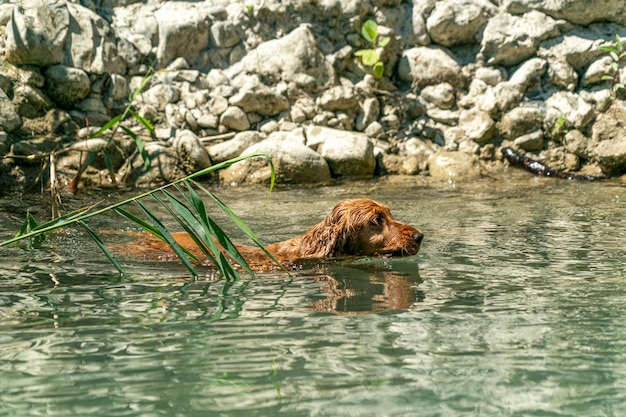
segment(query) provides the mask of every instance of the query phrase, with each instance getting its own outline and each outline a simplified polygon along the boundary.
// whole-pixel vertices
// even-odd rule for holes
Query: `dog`
[[[332,258],[351,256],[378,256],[382,257],[411,256],[418,253],[424,236],[422,232],[414,227],[403,223],[393,218],[388,207],[370,199],[344,199],[335,206],[327,217],[304,233],[288,240],[267,245],[265,249],[284,265],[296,266],[299,260]],[[173,253],[167,244],[149,235],[141,233],[142,237],[126,245],[125,253],[132,255],[156,255],[160,257],[174,257]],[[266,271],[273,269],[276,265],[261,248],[241,245],[237,245],[237,249],[253,270]],[[176,232],[171,234],[177,242],[198,257],[202,257],[202,252],[186,232]]]

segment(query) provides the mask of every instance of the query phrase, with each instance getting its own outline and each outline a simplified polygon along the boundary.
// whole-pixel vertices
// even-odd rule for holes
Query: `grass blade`
[[[183,264],[187,268],[194,278],[198,278],[198,273],[186,255],[183,249],[175,240],[171,234],[158,218],[155,217],[150,211],[141,201],[137,200],[136,203],[144,212],[149,219],[158,230],[160,234],[180,259]],[[159,199],[153,195],[157,200]]]
[[[124,270],[122,266],[108,249],[104,243],[94,231],[90,228],[88,226],[85,222],[79,221],[78,224],[84,228],[87,232],[91,238],[98,246],[112,264],[118,271],[122,275],[124,274]]]

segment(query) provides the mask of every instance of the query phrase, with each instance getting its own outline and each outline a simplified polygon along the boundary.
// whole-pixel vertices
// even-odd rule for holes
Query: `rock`
[[[424,87],[420,93],[420,98],[426,105],[431,104],[441,109],[448,110],[454,107],[456,100],[454,87],[448,83],[438,84]]]
[[[369,138],[364,134],[360,133],[343,131],[319,126],[309,126],[305,129],[305,133],[307,140],[307,145],[316,144],[317,151],[327,162],[334,177],[371,177],[374,173],[376,165],[373,149],[373,145]]]
[[[487,112],[475,109],[465,110],[460,112],[459,121],[459,127],[465,132],[465,138],[473,141],[480,145],[485,145],[492,139],[496,131],[496,125],[494,121]]]
[[[544,141],[544,135],[543,131],[539,130],[534,132],[522,135],[515,138],[514,141],[515,146],[526,151],[534,151],[543,149]]]
[[[238,62],[230,67],[226,72],[230,79],[244,72],[251,74],[257,74],[270,80],[281,80],[294,83],[304,89],[313,89],[328,85],[334,81],[335,75],[332,65],[328,62],[318,48],[318,44],[308,25],[303,24],[284,37],[262,43],[255,49],[251,51]]]
[[[156,84],[141,94],[142,104],[146,104],[152,106],[160,111],[164,111],[168,104],[177,102],[180,98],[180,90],[174,86],[169,84]]]
[[[227,128],[232,130],[239,131],[244,131],[250,129],[250,123],[246,114],[241,108],[234,106],[230,106],[221,114],[220,119],[220,123]]]
[[[11,132],[17,129],[22,126],[22,120],[18,114],[15,107],[13,103],[9,101],[0,99],[0,126],[7,132]]]
[[[260,132],[254,131],[244,131],[236,134],[232,139],[209,147],[208,152],[212,161],[218,163],[240,156],[243,151],[254,144],[262,141],[265,137]]]
[[[401,80],[418,86],[421,88],[430,85],[446,82],[454,86],[462,86],[466,84],[466,80],[461,72],[461,68],[458,62],[444,50],[436,47],[416,47],[404,51],[398,67],[398,75]]]
[[[480,51],[478,55],[478,60],[492,66],[499,65],[515,65],[535,54],[541,41],[559,35],[559,26],[556,20],[537,11],[531,11],[521,16],[516,16],[506,13],[500,13],[489,20],[483,33]]]
[[[436,180],[451,181],[462,181],[480,177],[480,170],[477,157],[463,152],[452,152],[440,150],[429,157],[428,163],[430,176]]]
[[[45,66],[63,63],[65,60],[64,45],[68,36],[70,14],[65,0],[48,4],[33,1],[26,7],[13,6],[10,23],[6,25],[6,38],[5,57],[7,61],[15,65],[28,65]]]
[[[607,175],[616,176],[626,173],[626,141],[622,138],[620,139],[612,139],[600,142],[595,149],[595,155],[602,172]]]
[[[548,1],[526,0],[504,0],[503,5],[508,12],[517,14],[526,12],[534,9],[539,10],[555,18],[564,19],[576,24],[585,25],[598,21],[608,21],[626,24],[626,19],[622,13],[615,13],[616,10],[623,10],[626,6],[624,0],[608,0],[601,2],[589,2],[585,0],[558,0]]]
[[[582,78],[582,86],[586,87],[597,84],[606,82],[602,77],[611,73],[613,60],[608,56],[603,56],[605,57],[600,57],[591,62],[591,63],[585,72]]]
[[[172,145],[176,152],[177,158],[184,172],[188,175],[209,167],[211,166],[211,161],[208,153],[206,149],[195,134],[188,130],[183,130],[178,132],[178,133],[174,139]]]
[[[241,29],[230,21],[219,21],[213,23],[210,28],[211,42],[218,48],[231,48],[240,42],[242,34]]]
[[[354,111],[358,104],[355,94],[352,88],[344,86],[335,86],[324,91],[317,101],[317,105],[324,110],[335,111]]]
[[[533,58],[524,62],[511,76],[509,80],[509,84],[515,87],[523,94],[525,94],[532,91],[541,85],[541,79],[545,73],[547,64],[545,60],[538,58]]]
[[[563,140],[565,148],[568,152],[577,156],[581,158],[588,159],[590,155],[588,148],[589,141],[581,131],[574,129],[569,131],[568,131]]]
[[[503,115],[499,123],[499,131],[503,138],[507,140],[513,140],[520,136],[542,129],[544,116],[543,111],[536,107],[522,106],[513,109]]]
[[[144,168],[144,162],[140,155],[136,155],[132,161],[132,174],[130,177],[131,182],[136,186],[146,186],[153,187],[160,184],[172,182],[185,176],[183,169],[179,166],[175,149],[169,144],[162,142],[148,142],[143,145],[149,157],[151,165],[151,170],[149,171]]]
[[[13,103],[18,114],[22,118],[33,118],[41,116],[50,109],[54,107],[54,103],[50,99],[43,91],[38,88],[27,85],[21,85],[15,88]]]
[[[158,67],[162,68],[167,66],[174,58],[183,57],[189,62],[194,62],[198,57],[201,51],[207,48],[209,40],[209,17],[204,7],[197,7],[192,3],[166,2],[154,13],[158,26],[158,40],[157,53]]]
[[[364,131],[369,125],[377,120],[380,114],[380,105],[379,100],[373,97],[368,98],[364,99],[360,106],[360,110],[357,116],[355,126],[356,130],[360,131]]]
[[[615,141],[623,140],[624,136],[626,116],[626,107],[622,101],[614,101],[610,108],[603,114],[598,117],[592,127],[591,137],[594,144],[608,140]]]
[[[330,182],[331,178],[330,170],[325,160],[317,153],[299,141],[289,137],[283,132],[276,132],[263,141],[244,150],[242,154],[250,154],[258,152],[266,152],[271,156],[275,170],[277,183],[286,184],[325,184]],[[233,185],[243,183],[268,183],[270,178],[270,169],[266,159],[261,157],[247,159],[234,164],[219,172],[221,182]]]
[[[594,119],[595,113],[592,106],[583,100],[579,95],[569,92],[560,91],[555,93],[545,101],[546,109],[546,113],[544,126],[544,130],[548,132],[552,131],[556,123],[561,119],[567,128],[572,127],[581,130],[588,126],[590,122]]]
[[[69,108],[75,103],[87,97],[90,91],[91,83],[87,74],[82,70],[61,65],[52,65],[45,72],[47,92],[52,99],[64,107]]]
[[[439,44],[447,47],[464,44],[471,44],[476,42],[488,20],[497,10],[495,6],[488,1],[484,0],[444,0],[436,3],[435,7],[426,21],[426,26],[433,41]]]
[[[125,64],[118,56],[114,33],[107,21],[90,10],[80,5],[67,2],[67,6],[70,13],[69,27],[67,37],[64,42],[65,52],[64,65],[81,69],[89,73],[101,74],[108,73],[126,73]]]
[[[283,111],[288,109],[290,105],[288,99],[277,91],[261,84],[251,87],[241,89],[238,93],[229,99],[229,104],[240,108],[245,112],[254,112],[266,116],[276,115]]]

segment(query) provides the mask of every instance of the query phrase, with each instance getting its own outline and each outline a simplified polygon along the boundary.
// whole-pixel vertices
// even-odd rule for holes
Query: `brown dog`
[[[288,240],[271,244],[266,246],[267,251],[271,253],[283,264],[294,264],[297,260],[313,258],[327,258],[345,256],[409,256],[418,253],[423,236],[421,231],[409,225],[399,222],[393,218],[388,207],[369,199],[347,199],[339,202],[326,218],[303,234]],[[167,244],[149,235],[128,244],[125,253],[132,255],[161,255],[172,252]],[[256,247],[237,245],[239,251],[253,269],[262,271],[272,269],[273,263],[261,249]],[[183,232],[172,233],[177,242],[199,256],[203,255],[189,235]]]

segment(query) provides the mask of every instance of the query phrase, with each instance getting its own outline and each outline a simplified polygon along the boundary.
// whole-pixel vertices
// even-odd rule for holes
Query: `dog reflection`
[[[313,311],[320,312],[346,314],[370,313],[408,309],[414,304],[423,300],[424,296],[422,291],[416,288],[422,281],[416,270],[411,273],[404,273],[400,271],[364,268],[340,268],[325,274],[316,275],[314,279],[319,282],[323,282],[321,289],[324,294],[325,298],[312,302]]]

